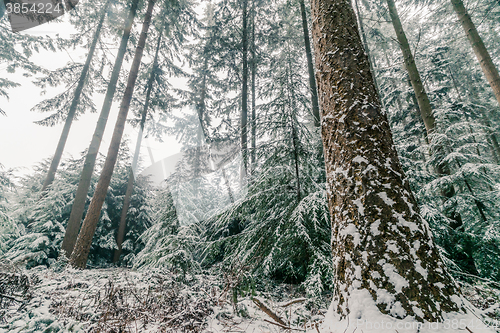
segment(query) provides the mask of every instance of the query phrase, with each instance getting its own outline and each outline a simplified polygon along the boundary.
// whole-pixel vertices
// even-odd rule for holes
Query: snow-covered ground
[[[302,331],[317,332],[315,324],[321,321],[328,305],[327,298],[319,300],[307,300],[290,285],[278,285],[262,290],[244,292],[240,290],[235,294],[222,279],[207,275],[184,278],[167,271],[141,272],[118,268],[78,270],[69,269],[39,268],[24,270],[14,268],[6,269],[0,265],[0,318],[0,332],[197,332],[283,332]],[[272,318],[273,314],[280,318]]]

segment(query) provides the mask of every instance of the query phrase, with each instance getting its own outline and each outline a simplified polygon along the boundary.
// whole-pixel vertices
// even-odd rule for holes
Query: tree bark
[[[111,107],[124,57],[138,5],[139,0],[134,0],[131,5],[128,17],[125,23],[124,31],[117,54],[117,55],[108,86],[104,101],[96,127],[87,153],[72,207],[72,209],[63,240],[61,250],[69,258],[73,250],[78,234],[82,218],[85,208],[86,201],[96,160]]]
[[[417,68],[407,39],[400,20],[395,4],[393,0],[386,0],[389,10],[390,15],[402,53],[403,53],[405,66],[408,72],[413,89],[414,89],[420,111],[428,136],[435,130],[435,119],[432,113],[432,110],[430,102],[423,85]]]
[[[500,75],[490,56],[488,51],[485,46],[482,39],[479,35],[476,28],[463,4],[462,0],[450,0],[456,13],[478,60],[485,76],[490,85],[500,106]]]
[[[312,0],[313,30],[318,87],[322,114],[322,134],[325,156],[328,204],[332,219],[332,243],[335,285],[333,300],[325,320],[325,329],[335,332],[351,332],[363,330],[359,325],[364,320],[381,320],[399,323],[404,320],[435,322],[444,318],[449,314],[465,316],[465,307],[459,297],[459,290],[447,272],[432,238],[428,225],[420,216],[417,203],[406,180],[394,146],[387,118],[383,112],[371,73],[367,56],[364,52],[354,12],[350,0]]]
[[[248,120],[248,24],[247,20],[248,12],[247,8],[248,0],[243,0],[243,10],[242,17],[243,15],[242,40],[242,50],[243,64],[242,81],[241,120],[240,128],[241,130],[241,145],[243,164],[243,168],[241,178],[243,184],[243,179],[245,179],[247,175],[248,163],[248,157],[247,153],[248,147],[248,128],[247,124]]]
[[[150,76],[147,83],[145,102],[141,115],[140,126],[133,158],[132,164],[130,168],[128,181],[122,209],[119,227],[116,240],[117,244],[117,248],[115,251],[113,259],[113,263],[118,262],[122,251],[122,245],[125,235],[126,227],[127,223],[126,220],[134,185],[134,173],[137,168],[139,157],[143,133],[148,111],[153,84],[156,75],[158,64],[158,59],[163,31],[159,31],[159,32],[154,59]]]
[[[314,127],[320,127],[320,115],[317,89],[314,71],[314,66],[312,56],[311,46],[310,42],[309,33],[306,11],[304,0],[299,0],[304,38],[309,78],[309,83],[311,95],[312,108],[312,112],[314,120]]]
[[[84,220],[76,242],[75,247],[70,259],[70,263],[74,268],[85,269],[90,248],[100,215],[102,206],[104,202],[117,158],[127,116],[135,84],[137,78],[149,27],[151,22],[152,12],[156,0],[149,0],[148,5],[141,32],[130,71],[127,84],[121,104],[105,163],[86,216]]]
[[[76,113],[82,91],[84,87],[93,57],[97,43],[99,39],[101,31],[108,8],[111,2],[112,1],[108,0],[104,6],[96,29],[93,38],[85,63],[82,69],[68,113],[58,144],[41,191],[42,195],[43,196],[47,189],[52,183],[55,178],[55,174],[60,162],[74,117]]]

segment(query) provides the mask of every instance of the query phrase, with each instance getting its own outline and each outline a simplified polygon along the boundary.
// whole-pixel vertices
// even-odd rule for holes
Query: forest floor
[[[216,277],[212,275],[185,276],[167,271],[137,271],[119,268],[76,270],[65,268],[49,268],[42,267],[26,270],[0,264],[0,333],[41,332],[207,332],[215,333],[224,332],[320,332],[315,326],[321,323],[330,301],[330,296],[312,299],[306,299],[297,286],[284,284],[262,283],[252,292],[244,292],[239,288],[233,288],[237,283],[226,277]],[[465,297],[485,315],[498,320],[500,316],[500,286],[477,281],[472,284],[461,282],[461,288]]]
[[[231,288],[232,282],[209,275],[186,277],[166,271],[145,272],[119,268],[76,270],[71,269],[37,268],[29,270],[13,268],[8,270],[0,266],[0,333],[9,332],[183,332],[286,332],[299,331],[317,332],[315,325],[321,322],[329,302],[328,296],[313,300],[307,299],[298,290],[296,286],[283,284],[257,288],[254,292],[245,293],[238,289],[238,298]]]

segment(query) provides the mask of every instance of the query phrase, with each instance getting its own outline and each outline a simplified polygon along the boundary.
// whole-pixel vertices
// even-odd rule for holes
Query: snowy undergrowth
[[[246,294],[239,290],[235,293],[228,289],[223,279],[210,275],[197,275],[191,278],[175,275],[168,271],[152,270],[147,272],[116,268],[83,270],[35,268],[28,270],[4,266],[0,270],[0,333],[43,332],[248,332],[276,332],[291,331],[283,326],[306,332],[305,327],[316,330],[312,324],[323,317],[329,299],[308,300],[291,285],[261,286]],[[278,316],[285,325],[279,324],[254,302],[255,297],[271,311]]]
[[[160,270],[138,271],[118,268],[79,270],[38,267],[30,270],[19,269],[9,265],[0,265],[0,317],[0,333],[43,332],[263,332],[275,333],[282,332],[344,332],[346,323],[337,321],[325,314],[331,297],[305,299],[303,291],[296,286],[262,281],[254,290],[246,292],[228,289],[228,281],[212,275],[198,275],[191,277]],[[468,302],[477,308],[476,315],[489,317],[493,324],[500,321],[500,289],[486,282],[477,281],[473,284],[461,282],[460,287]],[[369,297],[360,297],[352,307],[351,329],[356,327],[355,310],[363,310],[363,322],[357,332],[386,332],[393,332],[386,327],[390,321],[394,325],[399,324],[387,316],[381,319],[379,311],[370,311]],[[384,320],[384,330],[371,330],[365,327],[370,320],[374,326]],[[465,330],[444,330],[422,329],[419,332],[469,332]],[[280,324],[261,307],[258,302],[264,305],[284,323]],[[417,330],[404,330],[404,325],[398,332],[417,332]],[[335,327],[327,328],[328,323],[335,323]],[[468,320],[474,320],[475,325],[480,323],[475,317]],[[472,332],[487,332],[481,329]],[[450,327],[454,323],[450,317]],[[415,324],[407,320],[408,325]]]

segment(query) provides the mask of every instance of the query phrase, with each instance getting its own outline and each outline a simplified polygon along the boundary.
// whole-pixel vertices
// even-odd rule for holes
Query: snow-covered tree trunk
[[[354,12],[350,0],[312,0],[313,34],[320,104],[322,112],[322,133],[326,165],[328,202],[332,218],[332,244],[335,278],[335,291],[323,328],[325,332],[436,332],[428,324],[449,319],[477,319],[467,311],[457,286],[447,272],[434,243],[428,224],[421,218],[416,201],[405,178],[395,149],[386,115],[383,113],[370,70],[368,59],[364,52]],[[413,325],[412,330],[405,329],[405,325]],[[444,330],[445,321],[439,327]],[[418,322],[423,325],[418,331]],[[449,332],[460,332],[450,328]]]

